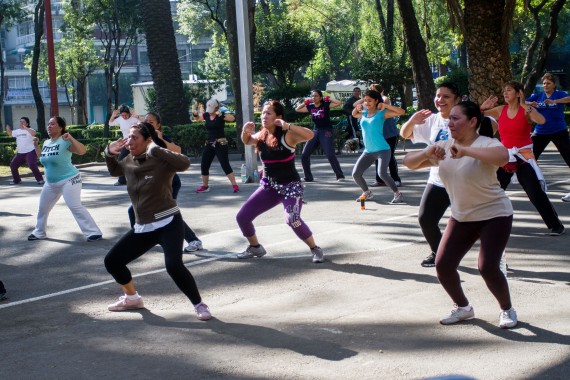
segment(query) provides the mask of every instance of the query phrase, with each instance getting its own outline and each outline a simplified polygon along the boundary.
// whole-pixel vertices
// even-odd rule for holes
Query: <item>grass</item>
[[[4,177],[6,176],[11,177],[11,174],[10,167],[5,165],[0,165],[0,177]],[[20,175],[29,174],[31,173],[31,171],[28,167],[24,166],[21,166],[19,169]]]

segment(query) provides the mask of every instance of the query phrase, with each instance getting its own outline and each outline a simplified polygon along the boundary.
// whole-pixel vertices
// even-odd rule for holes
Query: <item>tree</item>
[[[16,23],[26,17],[26,14],[18,0],[2,0],[0,3],[0,28],[4,27],[4,29],[8,30]],[[0,44],[0,122],[1,122],[5,96],[4,90],[5,88],[5,69],[3,57],[4,55]]]
[[[527,51],[527,53],[521,76],[521,80],[525,88],[525,95],[530,96],[541,74],[544,71],[549,50],[553,42],[557,35],[558,29],[558,17],[567,0],[557,0],[552,3],[549,14],[549,26],[546,35],[542,32],[542,23],[540,19],[540,13],[543,8],[548,2],[548,0],[543,0],[536,6],[529,0],[524,0],[525,6],[531,14],[535,25],[535,31],[533,40]]]
[[[512,23],[516,0],[465,0],[463,10],[458,0],[447,0],[453,25],[458,25],[463,33],[466,44],[470,71],[469,86],[470,98],[477,102],[482,102],[491,95],[501,95],[503,83],[513,78],[510,66],[510,55],[508,47],[510,31]]]
[[[108,123],[113,110],[119,106],[119,77],[133,44],[137,44],[140,40],[139,29],[142,24],[140,13],[140,0],[83,0],[83,14],[88,22],[96,25],[95,35],[102,45],[102,53],[107,96],[106,109],[107,113],[105,121],[104,135],[109,136],[109,128]]]
[[[308,89],[301,89],[301,92],[295,90],[295,74],[311,60],[315,53],[315,41],[310,37],[309,33],[275,13],[261,21],[257,34],[257,43],[253,61],[253,71],[257,74],[267,74],[271,79],[280,97],[288,108],[292,108],[291,98],[304,95]]]
[[[435,92],[435,87],[427,55],[425,42],[422,37],[415,14],[415,11],[411,0],[398,0],[397,2],[404,29],[404,35],[412,66],[414,80],[416,87],[418,102],[418,106],[422,108],[434,109],[433,98]]]
[[[156,92],[157,107],[164,124],[171,125],[190,124],[188,100],[184,94],[182,77],[177,50],[170,5],[169,0],[142,0],[141,3],[143,24],[144,23],[149,62],[151,70],[154,88]]]

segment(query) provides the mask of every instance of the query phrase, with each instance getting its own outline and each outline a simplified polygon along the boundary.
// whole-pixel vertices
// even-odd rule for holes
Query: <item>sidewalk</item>
[[[364,212],[354,200],[361,192],[349,178],[357,155],[340,155],[340,161],[348,181],[337,183],[326,159],[313,158],[315,182],[307,184],[302,216],[326,254],[326,263],[313,265],[308,248],[285,226],[282,208],[277,207],[256,219],[257,234],[269,253],[261,259],[237,260],[235,254],[244,250],[247,244],[235,222],[235,214],[257,185],[240,183],[242,192],[235,194],[216,161],[212,167],[210,193],[195,194],[200,182],[199,161],[194,160],[191,169],[181,175],[183,186],[178,199],[184,218],[205,244],[200,254],[183,256],[215,318],[207,323],[196,320],[192,307],[164,271],[164,259],[158,246],[129,266],[146,305],[146,310],[121,313],[108,312],[105,307],[120,295],[119,289],[103,266],[104,255],[128,228],[127,208],[130,203],[124,187],[115,187],[103,164],[82,168],[83,200],[104,233],[103,241],[86,243],[66,206],[60,200],[50,215],[47,240],[31,242],[26,240],[34,225],[40,187],[30,180],[13,187],[0,180],[0,276],[11,299],[0,303],[0,353],[3,379],[119,378],[282,379],[416,379],[456,374],[481,379],[566,379],[570,370],[570,258],[569,254],[570,232],[558,237],[546,236],[547,229],[518,184],[508,191],[516,211],[512,235],[507,250],[511,294],[521,322],[515,330],[498,329],[499,308],[477,271],[476,247],[468,254],[459,269],[465,290],[476,311],[476,319],[451,326],[438,325],[439,317],[452,309],[451,301],[439,284],[433,268],[422,268],[419,264],[429,251],[416,221],[419,202],[427,177],[427,171],[412,172],[400,166],[405,205],[388,205],[393,196],[388,188],[376,188]],[[549,197],[568,230],[570,226],[570,206],[559,199],[570,190],[569,170],[556,150],[549,148],[539,160],[549,186]],[[242,162],[231,161],[236,172]],[[371,169],[365,176],[373,182]]]

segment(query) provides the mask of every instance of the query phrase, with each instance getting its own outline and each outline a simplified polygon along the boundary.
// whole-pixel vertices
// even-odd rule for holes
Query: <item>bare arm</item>
[[[568,96],[566,97],[554,100],[548,99],[545,100],[545,103],[548,104],[563,104],[570,103],[570,96]]]
[[[245,146],[246,145],[257,145],[258,140],[252,135],[255,133],[255,123],[253,122],[248,122],[242,127],[241,139]]]
[[[34,129],[26,127],[25,129],[31,136],[35,136],[36,135],[36,131]]]
[[[12,137],[12,131],[9,124],[6,124],[6,131],[9,137]]]
[[[163,134],[162,131],[156,130],[156,132],[158,136],[165,144],[167,149],[173,152],[177,153],[181,153],[181,147],[174,143],[168,141],[163,138]]]
[[[236,120],[234,115],[232,114],[224,114],[224,120],[230,122],[234,122]]]
[[[74,138],[68,133],[66,133],[62,135],[63,139],[71,142],[71,144],[68,149],[71,152],[78,155],[84,155],[87,151],[86,147],[81,143]]]
[[[38,137],[34,137],[33,141],[34,143],[34,147],[36,154],[38,158],[41,156],[42,149],[39,145],[39,139]]]
[[[431,145],[422,150],[408,153],[404,158],[403,162],[405,166],[412,170],[415,170],[431,166],[435,166],[434,161],[439,161],[445,159],[445,150],[437,145]]]
[[[285,140],[289,146],[293,147],[302,142],[310,140],[314,135],[313,131],[307,128],[292,124],[288,123],[281,119],[276,119],[275,124],[282,127],[284,131],[289,131],[285,136]]]
[[[400,131],[400,135],[405,139],[409,139],[413,138],[413,130],[415,125],[421,124],[425,122],[425,120],[433,113],[427,109],[423,109],[413,114],[407,122],[403,124]]]
[[[352,112],[352,115],[353,117],[358,119],[362,117],[363,113],[363,108],[362,104],[358,104],[357,106],[355,102],[355,106]]]
[[[379,103],[379,110],[386,109],[386,112],[384,116],[385,118],[386,119],[394,117],[403,115],[405,112],[405,110],[399,107],[384,103]]]
[[[296,107],[295,111],[298,112],[303,113],[307,113],[309,112],[306,106],[306,101]]]
[[[546,121],[545,117],[540,113],[534,107],[529,105],[525,105],[525,111],[527,119],[529,122],[533,122],[537,124],[544,124]]]
[[[330,99],[330,108],[334,108],[339,107],[342,105],[341,101],[340,101],[336,99]]]

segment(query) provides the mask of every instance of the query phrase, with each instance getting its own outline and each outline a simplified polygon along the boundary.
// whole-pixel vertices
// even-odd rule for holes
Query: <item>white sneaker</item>
[[[403,203],[403,196],[401,192],[399,192],[395,194],[393,200],[389,203],[392,204],[396,204]]]
[[[561,200],[564,202],[570,202],[570,193],[568,193],[568,194],[562,197]]]
[[[516,310],[512,307],[508,310],[503,310],[500,312],[499,319],[499,327],[505,329],[511,328],[516,326],[518,322],[517,317]]]
[[[199,240],[195,240],[190,242],[189,242],[187,247],[184,248],[184,252],[189,253],[197,251],[204,249],[203,248],[202,242]]]
[[[364,199],[365,200],[369,200],[373,198],[373,194],[372,194],[371,190],[367,190],[362,193],[361,196],[356,199],[357,202],[360,202],[363,197]]]
[[[448,325],[456,323],[465,320],[469,320],[474,318],[474,308],[470,305],[466,306],[470,309],[466,310],[465,308],[458,307],[458,305],[454,303],[454,309],[450,313],[450,314],[440,319],[440,323],[443,325]]]
[[[237,254],[237,258],[240,259],[246,259],[255,257],[259,257],[259,258],[265,255],[266,251],[262,245],[259,245],[259,247],[254,247],[250,245],[249,245],[245,251],[241,253]]]
[[[324,261],[324,255],[323,251],[320,247],[316,246],[315,247],[311,249],[312,257],[312,262],[315,263],[323,263]]]

